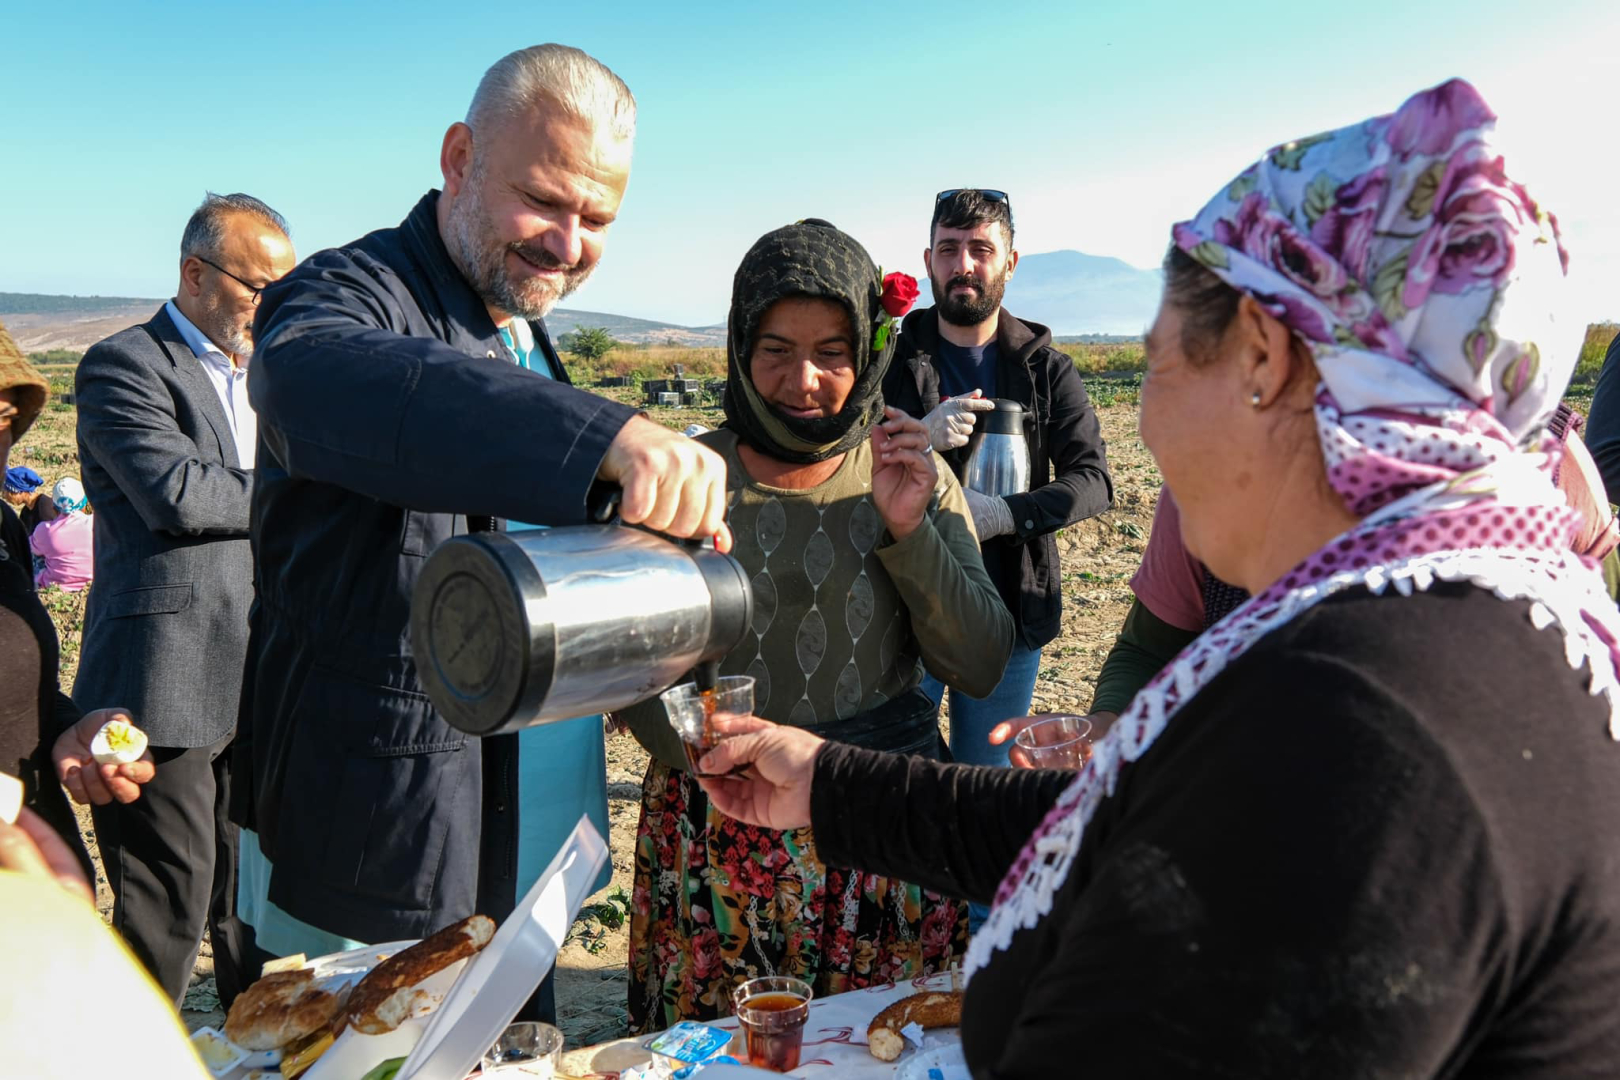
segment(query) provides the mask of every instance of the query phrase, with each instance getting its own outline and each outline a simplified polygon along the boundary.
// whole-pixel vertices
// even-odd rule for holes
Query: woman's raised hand
[[[885,407],[885,420],[872,428],[871,437],[874,458],[872,481],[873,502],[894,540],[902,540],[920,525],[933,497],[938,478],[928,431],[922,422],[893,407]]]
[[[747,767],[743,775],[714,775],[698,779],[713,805],[726,816],[751,824],[781,831],[810,825],[810,795],[815,759],[825,740],[797,728],[776,725],[757,717],[715,717],[714,724],[726,737],[699,762],[705,773],[724,774],[735,768]]]

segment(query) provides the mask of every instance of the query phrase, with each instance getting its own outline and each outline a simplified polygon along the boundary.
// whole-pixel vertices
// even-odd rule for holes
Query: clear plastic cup
[[[1029,767],[1077,771],[1084,766],[1091,753],[1093,723],[1083,715],[1057,714],[1031,724],[1016,735],[1015,743]]]
[[[752,715],[754,707],[755,679],[751,676],[727,676],[719,678],[713,696],[712,709],[694,683],[686,683],[671,688],[660,695],[671,724],[681,738],[691,774],[695,776],[710,776],[699,768],[698,761],[726,737],[715,729],[711,720],[716,717]]]
[[[484,1055],[482,1061],[482,1075],[509,1078],[540,1078],[548,1080],[556,1075],[560,1065],[564,1036],[558,1028],[542,1022],[517,1022],[508,1026],[499,1039]]]
[[[799,1066],[803,1034],[813,993],[811,986],[803,980],[784,976],[767,976],[749,980],[738,985],[732,993],[733,1010],[745,1037],[748,1064],[778,1072],[786,1072]]]

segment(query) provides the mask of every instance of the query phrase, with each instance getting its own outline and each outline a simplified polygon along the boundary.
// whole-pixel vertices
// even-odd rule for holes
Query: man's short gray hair
[[[476,138],[481,131],[495,129],[503,120],[524,114],[542,99],[547,99],[577,117],[605,128],[619,139],[632,139],[635,132],[636,102],[627,85],[604,64],[577,48],[556,44],[541,44],[510,53],[490,67],[481,80],[465,118]]]
[[[234,214],[248,214],[264,225],[274,229],[290,239],[290,231],[284,218],[261,200],[242,193],[222,195],[207,192],[203,202],[190,217],[183,233],[181,244],[182,260],[194,256],[217,259],[222,253],[227,219]]]

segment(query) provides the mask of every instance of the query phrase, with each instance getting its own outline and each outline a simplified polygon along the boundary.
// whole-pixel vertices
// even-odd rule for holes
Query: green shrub
[[[76,364],[83,357],[83,352],[78,350],[62,349],[51,349],[42,351],[32,352],[27,355],[28,360],[35,365],[68,364]]]
[[[1610,322],[1601,322],[1588,325],[1580,351],[1574,376],[1574,381],[1587,381],[1595,379],[1602,366],[1607,351],[1611,343],[1620,332],[1620,323]]]

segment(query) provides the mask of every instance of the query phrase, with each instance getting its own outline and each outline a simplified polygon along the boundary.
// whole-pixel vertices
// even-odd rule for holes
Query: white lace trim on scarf
[[[1248,602],[1202,636],[1141,691],[1094,750],[1091,760],[1055,804],[1033,839],[1033,853],[1010,898],[998,903],[968,949],[963,970],[969,978],[1009,945],[1015,932],[1033,927],[1049,913],[1079,851],[1084,829],[1103,798],[1114,790],[1122,768],[1143,755],[1185,703],[1258,640],[1330,596],[1361,585],[1380,596],[1392,588],[1404,597],[1427,589],[1435,582],[1467,582],[1488,590],[1503,600],[1531,600],[1530,617],[1537,630],[1555,625],[1564,635],[1565,658],[1572,670],[1589,669],[1589,693],[1608,699],[1611,737],[1620,739],[1620,688],[1609,642],[1620,639],[1620,617],[1599,576],[1569,552],[1480,549],[1436,552],[1359,570],[1339,572],[1268,601],[1264,595]]]

